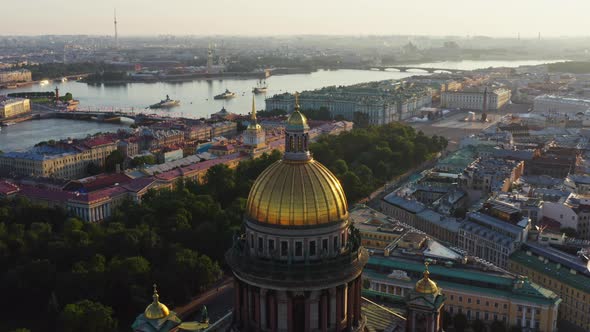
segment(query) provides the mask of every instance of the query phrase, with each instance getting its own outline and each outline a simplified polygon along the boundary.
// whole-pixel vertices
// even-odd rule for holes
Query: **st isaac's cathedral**
[[[232,322],[223,330],[241,332],[296,332],[323,331],[346,332],[369,331],[370,324],[361,312],[362,271],[369,258],[369,252],[361,246],[360,234],[349,220],[347,200],[339,180],[323,165],[312,158],[309,149],[309,126],[296,101],[295,109],[286,122],[284,156],[261,173],[251,188],[247,202],[242,234],[234,239],[233,246],[226,252],[226,261],[234,274],[234,294]],[[409,332],[441,332],[441,311],[445,297],[425,269],[424,277],[406,299],[407,315],[405,330]],[[153,304],[138,319],[136,324],[151,327],[135,331],[152,331],[151,326],[169,324],[172,312],[153,315]],[[263,129],[259,126],[253,126],[250,131]],[[159,319],[158,323],[148,318],[153,316]]]

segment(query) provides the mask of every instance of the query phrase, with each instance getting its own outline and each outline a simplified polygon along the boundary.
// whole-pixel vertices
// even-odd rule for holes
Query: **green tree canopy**
[[[62,331],[69,332],[87,331],[88,332],[101,332],[116,331],[117,325],[116,320],[112,317],[113,311],[110,307],[105,306],[100,303],[87,300],[83,300],[75,303],[66,305],[60,315],[60,320],[62,328]]]

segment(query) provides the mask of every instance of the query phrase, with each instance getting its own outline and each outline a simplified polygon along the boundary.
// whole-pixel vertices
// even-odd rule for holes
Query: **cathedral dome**
[[[348,218],[348,212],[346,197],[338,179],[322,164],[312,159],[300,161],[284,159],[276,162],[265,170],[257,179],[253,185],[248,198],[246,209],[246,214],[249,219],[262,223],[285,226],[310,226],[342,221]]]
[[[155,284],[154,286],[153,302],[149,305],[147,307],[144,312],[145,317],[149,319],[161,319],[166,317],[171,313],[165,304],[159,302],[159,296],[156,289]]]
[[[295,131],[301,131],[309,129],[307,119],[298,109],[298,105],[296,105],[297,110],[292,113],[289,117],[287,121],[287,123],[286,130]]]
[[[437,285],[434,281],[429,278],[430,274],[426,266],[426,270],[424,272],[424,277],[416,283],[416,284],[415,288],[416,292],[423,294],[435,294],[439,292],[439,289]]]

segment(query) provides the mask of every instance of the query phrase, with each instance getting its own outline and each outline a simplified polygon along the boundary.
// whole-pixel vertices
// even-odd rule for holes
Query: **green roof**
[[[483,282],[490,283],[502,286],[507,286],[512,287],[513,283],[513,279],[508,277],[491,275],[491,274],[452,267],[450,268],[437,265],[430,265],[429,270],[433,279],[438,275],[468,280],[475,280]],[[420,262],[409,261],[403,260],[405,261],[383,257],[375,256],[371,256],[368,263],[369,265],[373,264],[394,269],[417,272],[424,272],[424,264]]]
[[[495,276],[480,272],[469,271],[464,269],[450,268],[434,265],[429,265],[430,277],[440,286],[443,288],[443,294],[445,288],[456,289],[506,297],[512,299],[518,299],[538,303],[549,304],[556,303],[560,301],[559,297],[553,292],[541,286],[528,281],[523,284],[521,288],[517,289],[513,288],[514,278],[510,277]],[[368,264],[374,264],[400,270],[416,272],[423,272],[424,266],[417,262],[403,261],[371,256]],[[390,280],[385,274],[370,270],[365,269],[363,274],[375,279]],[[469,284],[471,280],[483,281],[497,286],[495,287],[487,287]],[[462,278],[464,282],[458,281],[456,282],[444,280],[440,280],[441,277]],[[404,282],[412,287],[417,280]]]
[[[538,256],[533,255],[529,256],[524,251],[520,250],[510,256],[510,260],[535,270],[542,274],[546,275],[570,286],[590,294],[590,278],[579,273],[574,274],[570,273],[570,268],[563,266],[557,269],[557,263],[551,262],[546,264],[538,259]]]

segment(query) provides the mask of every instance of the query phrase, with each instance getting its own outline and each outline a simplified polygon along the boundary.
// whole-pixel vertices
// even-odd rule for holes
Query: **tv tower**
[[[115,42],[115,46],[118,50],[119,47],[118,38],[117,21],[116,12],[116,7],[114,10],[114,28],[115,36],[114,34]]]

